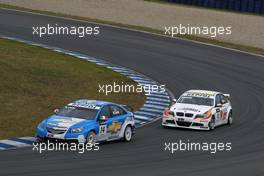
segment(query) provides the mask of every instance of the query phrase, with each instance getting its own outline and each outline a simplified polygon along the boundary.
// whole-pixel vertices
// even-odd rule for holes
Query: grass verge
[[[83,20],[89,22],[93,22],[95,23],[106,24],[121,27],[129,28],[159,34],[164,35],[164,31],[151,28],[147,27],[119,23],[97,19],[93,19],[85,17],[76,16],[58,13],[51,12],[47,11],[36,10],[10,5],[0,3],[0,8],[6,8],[20,10],[38,13],[56,16],[65,17],[74,19]],[[264,55],[264,49],[243,45],[226,42],[208,38],[200,37],[192,35],[179,35],[176,37],[180,38],[185,39],[202,42],[210,44],[212,44],[220,46],[239,50],[256,54],[263,55]],[[154,1],[160,1],[158,0],[153,0]],[[149,0],[149,1],[153,1],[151,0]]]
[[[114,81],[118,83],[124,83],[136,85],[135,82],[123,76],[104,67],[60,53],[10,40],[0,39],[0,100],[1,104],[0,113],[0,139],[12,137],[34,135],[35,127],[40,121],[53,113],[53,110],[66,104],[74,100],[83,98],[92,99],[97,99],[111,101],[128,105],[136,109],[142,106],[145,100],[145,95],[137,93],[114,93],[107,95],[98,92],[98,84],[113,84]]]

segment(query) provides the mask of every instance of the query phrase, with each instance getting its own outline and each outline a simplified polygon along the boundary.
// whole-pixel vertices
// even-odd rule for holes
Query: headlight
[[[207,111],[206,113],[202,114],[198,114],[194,117],[196,118],[198,118],[209,119],[212,115],[212,114],[211,110]]]
[[[195,118],[204,118],[208,115],[205,114],[197,114]]]
[[[169,108],[166,108],[163,113],[163,117],[168,118],[170,115],[174,117],[175,115],[175,114],[172,110],[171,112]]]
[[[81,128],[74,128],[70,131],[73,133],[79,133],[83,131],[83,127],[79,127]]]

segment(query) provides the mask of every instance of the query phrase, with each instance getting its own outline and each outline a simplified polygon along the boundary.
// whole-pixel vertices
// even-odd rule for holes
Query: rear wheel
[[[215,118],[213,116],[212,118],[208,125],[209,126],[209,130],[214,130],[215,128]]]
[[[231,111],[228,116],[228,120],[227,123],[228,125],[232,125],[233,121],[232,111]]]
[[[132,130],[131,126],[127,126],[125,129],[124,134],[124,141],[128,141],[127,142],[131,141],[132,137]]]

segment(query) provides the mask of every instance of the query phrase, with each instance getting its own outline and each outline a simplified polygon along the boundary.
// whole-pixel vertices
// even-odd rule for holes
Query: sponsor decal
[[[181,108],[181,110],[186,111],[190,111],[199,112],[199,110],[198,109],[190,108],[186,108],[188,107],[184,108]],[[176,109],[177,109],[177,108],[176,107]]]
[[[99,110],[101,107],[94,104],[86,103],[81,103],[75,102],[77,103],[73,103],[67,104],[70,106],[84,108],[90,109],[94,109]]]
[[[59,119],[55,119],[52,121],[63,123],[72,123],[72,120],[68,119],[64,119],[58,118]]]
[[[117,122],[113,122],[108,128],[108,130],[111,134],[116,133],[121,129],[121,123]]]
[[[221,111],[220,114],[222,120],[225,120],[227,116],[227,112]]]
[[[215,95],[211,93],[201,92],[189,92],[191,93],[186,93],[186,97],[187,96],[202,97],[207,98],[214,96]]]

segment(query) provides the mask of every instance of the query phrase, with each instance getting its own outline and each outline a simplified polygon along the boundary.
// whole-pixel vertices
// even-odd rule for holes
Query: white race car
[[[189,90],[181,95],[178,100],[174,100],[174,104],[169,108],[165,109],[162,120],[162,126],[173,127],[186,128],[204,130],[212,130],[216,127],[225,124],[232,124],[233,120],[232,113],[232,108],[230,100],[230,95],[214,91],[198,90]]]

